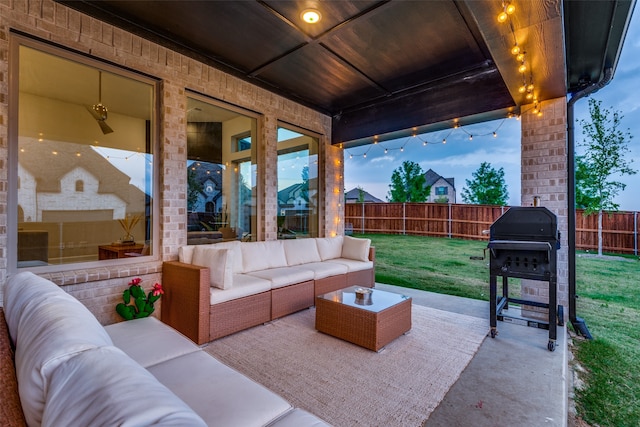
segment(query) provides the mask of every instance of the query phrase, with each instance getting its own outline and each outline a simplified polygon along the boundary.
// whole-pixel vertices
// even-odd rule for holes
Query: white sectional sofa
[[[225,365],[206,353],[190,340],[153,317],[133,320],[103,327],[83,305],[52,282],[26,271],[8,279],[4,294],[4,313],[11,340],[15,347],[15,369],[22,411],[28,426],[90,426],[107,425],[130,426],[162,425],[173,426],[309,426],[318,427],[328,425],[310,413],[294,408],[279,396]],[[10,396],[3,394],[2,401],[11,401]]]
[[[165,293],[162,302],[162,320],[198,343],[202,344],[247,328],[258,325],[314,305],[315,296],[353,285],[373,287],[375,283],[374,274],[375,251],[369,239],[338,236],[339,237],[295,239],[260,242],[243,242],[235,241],[206,245],[184,246],[179,249],[179,260],[163,263],[163,286]]]

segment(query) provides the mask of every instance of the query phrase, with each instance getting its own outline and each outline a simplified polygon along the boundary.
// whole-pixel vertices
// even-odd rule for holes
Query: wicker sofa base
[[[245,297],[213,305],[210,308],[209,337],[208,342],[257,325],[265,323],[271,320],[271,292],[263,292],[258,294]]]
[[[341,275],[330,276],[326,278],[320,279],[315,280],[315,288],[314,292],[316,296],[331,292],[347,287],[347,274],[339,274]]]
[[[304,309],[313,306],[315,297],[314,292],[314,281],[308,281],[288,286],[281,288],[276,288],[271,290],[271,320],[276,319]]]

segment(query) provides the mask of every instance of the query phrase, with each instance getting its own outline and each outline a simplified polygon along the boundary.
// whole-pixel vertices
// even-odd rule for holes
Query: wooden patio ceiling
[[[504,24],[495,19],[505,5],[502,1],[452,0],[427,1],[373,0],[343,1],[302,0],[188,1],[56,0],[98,19],[128,30],[327,114],[332,117],[332,143],[348,146],[370,143],[374,134],[386,139],[452,126],[455,121],[465,124],[504,117],[510,112],[518,113],[521,105],[531,104],[519,90],[524,79],[510,50],[516,42],[526,53],[526,62],[531,71],[524,74],[526,81],[533,77],[535,98],[541,100],[561,97],[600,80],[606,67],[615,67],[635,0],[601,1],[511,0],[517,9]],[[301,20],[301,11],[311,8],[318,9],[322,19],[314,25]]]

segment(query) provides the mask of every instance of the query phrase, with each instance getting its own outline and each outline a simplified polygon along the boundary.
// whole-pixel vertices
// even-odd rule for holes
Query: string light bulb
[[[511,52],[512,54],[517,56],[520,52],[520,48],[517,43],[515,43],[511,50]]]
[[[503,23],[508,19],[508,16],[514,13],[516,9],[514,4],[508,1],[502,3],[503,11],[498,14],[497,18],[498,22]]]
[[[507,14],[510,15],[514,13],[516,8],[514,4],[510,2],[507,2],[506,7],[505,9]]]
[[[525,73],[527,70],[527,66],[523,60],[518,68],[518,71],[521,73]]]
[[[469,140],[472,141],[473,140],[473,136],[471,133],[469,136]]]
[[[496,138],[497,138],[497,132],[494,131],[493,133],[493,137]]]

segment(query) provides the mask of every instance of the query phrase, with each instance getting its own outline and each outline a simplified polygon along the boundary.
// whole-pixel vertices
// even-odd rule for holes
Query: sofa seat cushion
[[[113,344],[108,334],[89,310],[81,303],[52,282],[29,272],[22,272],[10,278],[5,286],[4,303],[8,326],[16,347],[15,353],[16,375],[25,418],[29,425],[40,425],[46,397],[47,386],[51,373],[68,359],[84,351]]]
[[[287,267],[287,261],[284,248],[282,241],[276,241],[246,242],[240,244],[242,254],[243,266],[243,273],[247,273],[269,269],[283,267]]]
[[[329,427],[331,426],[314,415],[299,408],[295,408],[290,411],[267,426],[270,427]]]
[[[170,359],[199,350],[199,347],[183,335],[154,317],[147,317],[113,324],[105,327],[115,346],[121,349],[130,357],[145,368]]]
[[[373,261],[359,261],[351,259],[343,258],[338,258],[331,260],[325,262],[330,263],[335,263],[343,265],[348,268],[348,272],[361,271],[374,268]]]
[[[224,290],[212,287],[210,291],[210,304],[212,305],[236,299],[269,291],[271,288],[271,282],[268,280],[246,274],[233,274],[233,287]]]
[[[284,248],[288,266],[292,266],[316,262],[320,262],[321,259],[315,239],[311,238],[303,238],[299,239],[294,239],[284,240],[282,243]]]
[[[273,268],[265,270],[257,271],[247,274],[253,276],[268,280],[271,282],[271,289],[278,288],[290,285],[304,282],[314,280],[314,273],[312,270],[306,269],[304,265],[297,267],[289,267]]]
[[[314,272],[314,279],[317,280],[327,278],[327,277],[340,275],[348,273],[348,269],[347,265],[337,262],[319,262],[315,263],[304,264],[304,268],[310,270]]]
[[[189,407],[151,374],[116,347],[109,346],[86,351],[68,360],[53,372],[48,386],[47,399],[44,409],[42,426],[92,426],[107,425],[130,426],[156,425],[171,426],[205,426],[204,421]],[[184,381],[187,385],[191,381]]]
[[[171,390],[205,420],[208,426],[241,426],[246,427],[266,425],[291,409],[291,404],[266,388],[222,363],[203,351],[198,351],[153,366],[148,369],[157,379]]]

